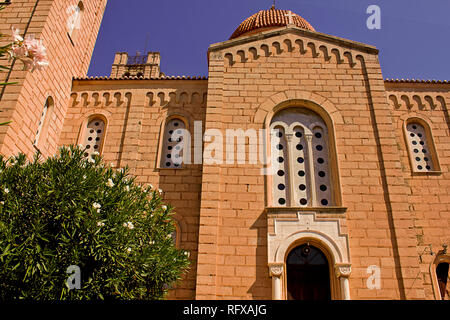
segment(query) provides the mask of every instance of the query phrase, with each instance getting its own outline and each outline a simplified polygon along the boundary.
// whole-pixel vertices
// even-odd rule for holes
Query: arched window
[[[54,103],[52,97],[48,97],[46,100],[40,119],[38,127],[33,145],[35,148],[40,149],[42,146],[42,142],[41,144],[39,140],[46,139],[48,132],[48,128],[50,120],[51,115],[53,111]],[[43,137],[42,139],[40,138]]]
[[[70,15],[67,24],[68,29],[68,33],[72,41],[75,41],[81,28],[83,18],[84,10],[84,6],[82,1],[80,1],[77,6],[74,6],[70,8]]]
[[[409,119],[406,124],[406,137],[411,165],[414,172],[423,173],[437,171],[439,171],[439,165],[437,161],[437,156],[428,125],[424,122],[418,119]]]
[[[161,168],[172,168],[177,169],[182,168],[184,149],[189,147],[187,136],[186,125],[184,121],[179,118],[171,118],[165,123],[164,131],[160,164]]]
[[[100,118],[94,118],[93,120],[89,121],[85,130],[84,141],[83,146],[85,149],[85,157],[89,157],[95,152],[101,153],[103,145],[106,128],[105,121]]]
[[[289,108],[281,111],[274,116],[271,122],[271,148],[273,176],[272,175],[273,206],[300,207],[308,206],[313,207],[335,205],[332,189],[329,150],[329,140],[328,129],[322,118],[314,112],[305,108]]]
[[[448,280],[450,276],[449,273],[449,263],[447,262],[442,262],[437,265],[436,270],[436,275],[438,282],[439,289],[440,295],[442,300],[449,300],[450,298],[449,294],[449,290],[447,287]]]

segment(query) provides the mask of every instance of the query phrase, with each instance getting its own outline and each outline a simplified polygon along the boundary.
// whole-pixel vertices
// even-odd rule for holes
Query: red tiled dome
[[[286,10],[282,10],[276,9],[273,7],[268,10],[262,10],[255,14],[250,17],[241,23],[239,27],[235,30],[230,39],[234,39],[250,33],[255,33],[255,30],[262,29],[267,29],[274,28],[282,26],[288,26],[290,17],[286,16],[292,11]],[[298,15],[294,13],[292,13],[293,17],[292,18],[294,25],[300,28],[312,31],[316,31],[305,19]]]

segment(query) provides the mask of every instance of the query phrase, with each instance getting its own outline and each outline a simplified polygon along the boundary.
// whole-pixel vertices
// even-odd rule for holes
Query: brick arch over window
[[[273,195],[273,206],[286,206],[290,207],[305,206],[313,207],[324,206],[333,206],[336,202],[332,196],[331,171],[332,165],[329,155],[329,145],[335,142],[330,141],[326,124],[320,116],[309,108],[295,107],[284,108],[273,116],[270,127],[271,137],[272,162],[276,169],[272,177]]]
[[[34,142],[33,141],[33,146],[39,150],[43,147],[45,147],[45,142],[47,139],[48,133],[48,129],[50,122],[51,117],[54,109],[54,101],[53,99],[50,95],[46,100],[44,106],[40,119]]]
[[[107,129],[107,122],[105,118],[101,115],[94,115],[89,117],[87,121],[83,123],[82,134],[82,146],[85,150],[85,157],[90,157],[96,152],[101,155],[104,143]]]
[[[450,274],[449,269],[450,259],[450,255],[441,251],[440,251],[430,266],[430,271],[432,282],[433,289],[436,300],[450,300]]]
[[[411,168],[414,173],[427,173],[440,172],[440,167],[437,150],[436,150],[431,129],[427,121],[417,117],[413,117],[407,119],[404,123],[404,127],[405,139],[410,160]]]
[[[289,100],[282,103],[275,107],[273,112],[268,114],[266,120],[266,127],[269,131],[267,140],[270,145],[267,149],[270,159],[268,167],[268,185],[271,189],[268,193],[268,207],[330,207],[342,205],[342,199],[333,121],[327,111],[320,106],[310,101]]]

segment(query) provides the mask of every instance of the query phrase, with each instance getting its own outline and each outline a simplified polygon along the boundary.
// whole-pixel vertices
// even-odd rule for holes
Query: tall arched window
[[[74,6],[70,8],[70,15],[67,24],[68,30],[68,34],[73,42],[74,41],[75,41],[81,28],[84,10],[84,6],[82,1],[80,1],[77,6]]]
[[[185,122],[179,118],[170,118],[166,123],[164,129],[163,141],[162,146],[162,150],[160,158],[160,164],[161,168],[172,168],[177,169],[182,168],[184,149],[189,147]]]
[[[322,118],[314,112],[305,108],[289,108],[281,111],[274,116],[271,122],[271,147],[273,176],[272,181],[273,206],[300,207],[307,207],[330,206],[335,205],[332,193],[329,147],[329,138],[328,129]]]
[[[95,152],[101,153],[103,145],[106,128],[105,121],[100,118],[94,118],[88,122],[87,126],[85,129],[84,141],[83,146],[85,149],[85,157],[89,157]]]
[[[40,143],[40,140],[46,139],[48,132],[48,128],[50,120],[51,115],[53,111],[54,103],[52,97],[48,97],[46,100],[40,119],[33,146],[39,149],[42,147],[42,143]]]
[[[433,142],[430,129],[426,123],[418,119],[411,119],[406,122],[406,137],[410,160],[413,172],[423,173],[436,171],[440,171],[436,151]]]

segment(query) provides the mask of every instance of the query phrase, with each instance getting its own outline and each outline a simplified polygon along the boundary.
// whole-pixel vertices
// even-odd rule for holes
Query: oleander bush
[[[106,165],[98,155],[86,160],[81,149],[72,146],[68,148],[61,148],[56,156],[44,160],[37,154],[30,163],[23,154],[7,159],[0,157],[0,299],[67,300],[110,299],[163,299],[171,285],[175,284],[189,268],[188,252],[176,249],[171,235],[174,230],[171,207],[164,205],[160,196],[161,190],[154,190],[152,186],[140,187],[128,173],[128,169],[117,170]],[[69,266],[78,266],[81,273],[81,289],[69,289],[75,282],[68,271]]]

